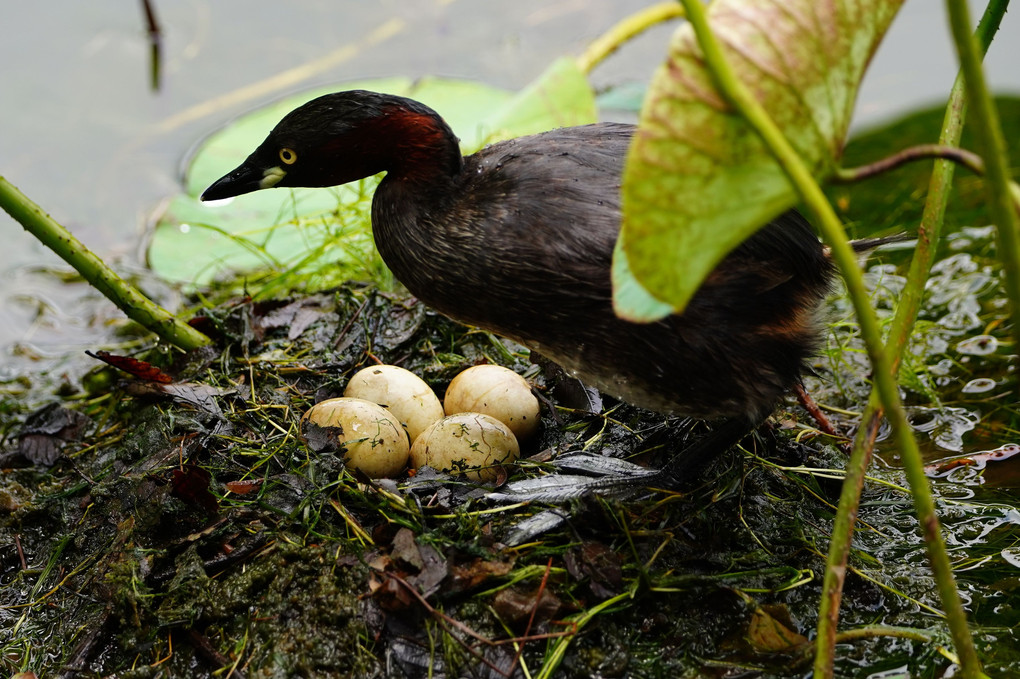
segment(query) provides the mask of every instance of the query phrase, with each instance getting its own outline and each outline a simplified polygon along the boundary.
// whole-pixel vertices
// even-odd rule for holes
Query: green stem
[[[946,4],[951,28],[967,89],[969,104],[973,110],[973,126],[986,167],[986,189],[993,219],[997,226],[998,244],[997,250],[1003,265],[1007,293],[1011,303],[1012,332],[1016,346],[1020,347],[1020,218],[1013,206],[1010,184],[1009,158],[997,110],[990,96],[982,67],[979,46],[970,32],[971,20],[966,0],[947,0]],[[995,0],[990,5],[1002,5],[1003,12],[1009,0]]]
[[[951,565],[934,509],[934,501],[925,477],[920,453],[900,400],[892,362],[884,350],[878,320],[870,304],[862,273],[856,261],[856,256],[835,213],[807,168],[791,145],[760,104],[735,76],[710,29],[701,0],[682,0],[717,87],[727,100],[752,126],[772,153],[814,216],[823,238],[843,276],[859,323],[873,369],[873,377],[891,424],[894,438],[906,467],[932,567],[953,638],[967,677],[979,670],[963,607],[956,587]]]
[[[80,273],[83,278],[121,309],[130,318],[176,346],[188,350],[208,344],[210,340],[204,335],[156,305],[114,272],[61,225],[53,219],[2,176],[0,176],[0,205],[26,229]]]
[[[862,418],[847,466],[847,476],[843,484],[838,510],[834,523],[823,583],[817,631],[814,676],[820,679],[833,676],[839,610],[848,556],[866,470],[869,465],[875,437],[882,414],[881,403],[874,388]],[[938,160],[934,164],[926,201],[918,233],[918,240],[907,277],[907,282],[897,305],[886,346],[897,369],[920,309],[929,272],[934,262],[955,168],[952,162]],[[965,86],[962,72],[956,78],[945,113],[939,143],[954,146],[959,143],[966,114]],[[987,50],[1001,22],[1007,2],[990,2],[976,32],[983,53]]]
[[[936,634],[925,630],[904,627],[876,625],[849,630],[839,633],[837,640],[841,643],[862,639],[882,637],[891,637],[907,639],[930,643],[936,639]]]
[[[656,24],[684,16],[683,7],[675,1],[667,1],[650,6],[623,19],[591,43],[582,55],[577,58],[578,69],[587,74],[625,43]]]

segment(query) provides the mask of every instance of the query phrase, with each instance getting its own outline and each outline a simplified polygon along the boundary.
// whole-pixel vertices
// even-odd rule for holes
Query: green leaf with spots
[[[731,249],[797,201],[796,193],[758,136],[717,92],[690,25],[685,24],[673,35],[667,60],[654,75],[642,112],[638,134],[628,156],[623,185],[623,235],[614,255],[614,303],[620,316],[645,321],[665,316],[667,307],[681,311],[707,275]],[[869,60],[903,0],[715,0],[708,9],[709,21],[738,77],[756,96],[819,178],[828,176],[841,154],[859,84]],[[621,295],[636,285],[643,287],[648,295]],[[634,280],[625,280],[628,269]]]
[[[596,122],[598,118],[595,96],[585,74],[580,69],[575,58],[563,57],[553,62],[542,74],[484,121],[482,128],[488,130],[488,142],[547,131],[555,128],[581,125]]]

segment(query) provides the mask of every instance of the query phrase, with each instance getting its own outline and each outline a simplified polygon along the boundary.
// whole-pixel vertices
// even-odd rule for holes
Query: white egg
[[[515,372],[501,366],[492,364],[475,366],[458,374],[451,382],[445,394],[444,408],[447,415],[463,412],[475,412],[490,415],[508,426],[519,441],[525,441],[536,432],[540,423],[539,403],[527,381]]]
[[[430,425],[444,416],[443,408],[438,398],[430,387],[420,377],[401,367],[389,365],[378,365],[362,369],[353,376],[345,389],[344,396],[367,400],[382,406],[390,411],[400,422],[407,432],[411,442]]]
[[[375,403],[362,399],[345,397],[325,400],[315,405],[306,412],[301,421],[301,433],[306,442],[314,440],[321,444],[324,438],[328,448],[332,448],[335,441],[335,451],[343,456],[346,465],[359,470],[371,478],[389,477],[398,475],[406,466],[409,454],[408,437],[401,424],[393,414]],[[321,452],[322,445],[315,448]]]
[[[418,468],[426,465],[441,471],[464,475],[468,479],[479,481],[493,481],[497,476],[497,465],[512,464],[520,455],[519,445],[511,430],[504,424],[491,416],[479,413],[460,413],[445,417],[432,425],[416,439],[411,448],[411,467]]]

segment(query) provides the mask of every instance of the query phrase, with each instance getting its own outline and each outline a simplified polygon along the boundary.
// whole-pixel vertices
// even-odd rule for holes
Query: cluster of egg
[[[479,481],[495,480],[498,465],[513,463],[519,456],[519,440],[525,440],[535,433],[539,424],[539,404],[526,381],[512,370],[496,365],[479,365],[461,372],[450,382],[443,404],[423,380],[406,369],[390,365],[381,365],[363,369],[354,375],[345,389],[344,397],[325,400],[312,407],[302,418],[303,432],[310,424],[331,428],[337,434],[337,448],[343,451],[346,464],[373,478],[397,476],[409,462],[412,468],[428,466]]]

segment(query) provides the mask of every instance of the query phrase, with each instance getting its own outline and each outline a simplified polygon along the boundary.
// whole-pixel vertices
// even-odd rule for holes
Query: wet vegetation
[[[754,434],[674,489],[632,488],[626,493],[515,493],[524,485],[660,466],[711,426],[653,414],[597,395],[520,346],[440,317],[400,290],[370,247],[367,215],[372,183],[318,195],[311,207],[296,196],[264,226],[243,222],[241,234],[203,221],[192,197],[179,197],[161,226],[172,244],[193,228],[221,237],[257,267],[245,274],[221,273],[206,259],[187,272],[193,325],[214,343],[186,352],[150,342],[135,326],[123,326],[81,384],[54,376],[16,376],[0,393],[0,672],[21,677],[402,677],[548,677],[803,676],[811,666],[825,561],[846,462],[847,437],[822,433],[818,420],[791,400]],[[923,443],[952,562],[985,672],[1006,675],[1020,663],[1015,491],[1020,477],[1014,341],[983,180],[963,176],[950,205],[947,234],[899,380],[911,425]],[[312,404],[340,394],[354,371],[379,362],[400,365],[423,377],[440,395],[458,371],[484,362],[505,365],[525,376],[543,400],[541,433],[492,484],[478,485],[425,468],[392,480],[368,480],[303,440],[298,419]],[[895,445],[881,444],[861,501],[840,614],[837,677],[950,676],[957,660]],[[847,297],[836,290],[831,301],[828,343],[806,385],[841,434],[852,435],[872,386],[867,352]],[[927,188],[928,166],[913,165],[865,183],[829,189],[829,199],[858,236],[915,231]],[[938,136],[942,112],[934,110],[857,140],[844,155],[847,166]],[[872,304],[887,321],[903,289],[906,245],[878,251],[866,274]],[[1006,100],[999,107],[1012,139],[1020,126],[1020,101]],[[568,58],[564,82],[583,82],[583,65]],[[594,116],[594,97],[585,83],[582,109],[577,115]],[[503,116],[489,133],[522,133]],[[269,244],[276,236],[293,256],[281,257]],[[511,95],[478,91],[478,102]]]
[[[311,453],[299,437],[298,419],[311,404],[339,394],[356,369],[379,362],[401,365],[421,376],[440,394],[458,370],[482,362],[501,363],[525,375],[544,398],[542,433],[499,483],[564,472],[571,453],[583,452],[656,467],[705,428],[594,397],[518,346],[443,319],[400,292],[372,284],[334,283],[325,291],[255,301],[231,290],[320,287],[324,271],[263,271],[207,289],[196,323],[217,345],[185,354],[158,346],[134,355],[148,364],[97,365],[79,389],[30,414],[24,398],[4,397],[0,411],[4,474],[0,478],[0,662],[6,675],[29,670],[40,676],[195,677],[210,676],[512,676],[547,677],[800,676],[809,668],[825,554],[845,459],[842,439],[825,436],[792,400],[752,436],[677,489],[636,491],[625,497],[595,495],[556,504],[490,498],[492,490],[430,473],[381,482],[352,476],[335,455]],[[993,237],[965,178],[952,213],[957,221],[934,275],[902,385],[916,429],[926,435],[939,509],[986,672],[1007,674],[1017,663],[1016,566],[1017,417],[1003,294],[992,260]],[[943,676],[953,660],[909,494],[890,449],[865,487],[841,616],[837,676]],[[830,342],[807,386],[843,433],[851,431],[868,388],[866,362],[844,297],[832,298]],[[832,199],[864,233],[908,228],[918,199],[908,187],[898,196],[886,184],[870,198],[867,186],[833,190]],[[881,251],[868,270],[874,304],[886,314],[896,299],[901,252]],[[1020,121],[1020,103],[1003,102],[1004,117]],[[874,209],[874,200],[893,201],[897,211]],[[864,224],[869,215],[883,215],[884,223]]]

